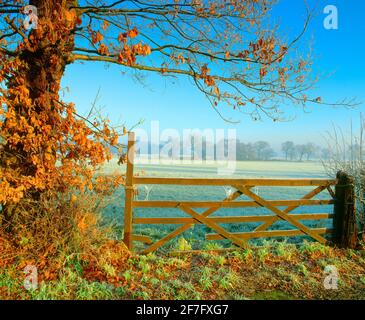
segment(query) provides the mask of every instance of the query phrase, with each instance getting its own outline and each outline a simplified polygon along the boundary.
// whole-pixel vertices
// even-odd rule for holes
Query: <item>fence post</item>
[[[336,245],[342,248],[355,248],[357,244],[357,233],[356,210],[356,200],[354,186],[354,178],[342,171],[337,172],[337,178],[338,182],[335,188],[334,220],[333,221],[334,231],[333,240]]]
[[[125,198],[124,221],[124,241],[128,249],[132,251],[133,245],[132,236],[133,226],[132,222],[133,216],[133,208],[132,203],[134,195],[133,184],[134,166],[135,144],[135,136],[134,132],[128,132],[128,142],[127,165],[126,173],[125,194]]]

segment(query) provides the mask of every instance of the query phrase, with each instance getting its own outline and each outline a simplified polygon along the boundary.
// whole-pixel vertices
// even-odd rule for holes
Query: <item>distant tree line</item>
[[[318,159],[322,159],[327,160],[330,156],[330,152],[327,148],[323,148],[314,144],[310,142],[305,144],[296,144],[292,141],[286,141],[281,144],[281,151],[286,161],[300,161]],[[280,154],[274,151],[274,150],[268,142],[264,141],[260,141],[253,143],[244,143],[240,141],[237,141],[237,147],[236,151],[237,155],[237,160],[243,161],[246,160],[254,161],[255,160],[262,160],[266,161],[275,158],[281,158]]]
[[[281,144],[281,149],[276,152],[272,147],[269,142],[265,141],[250,142],[246,143],[239,140],[236,141],[236,159],[239,161],[266,161],[274,159],[290,161],[308,161],[316,159],[328,160],[331,156],[331,151],[327,148],[323,148],[311,142],[304,144],[296,144],[292,141],[286,141]],[[179,159],[187,159],[216,160],[218,156],[218,145],[224,149],[224,154],[219,156],[228,156],[229,141],[225,139],[220,141],[216,144],[212,144],[203,138],[197,142],[192,138],[189,147],[184,146],[181,141],[178,144],[177,148],[170,148],[173,143],[171,140],[158,146],[147,143],[142,153],[149,154],[156,152],[160,152],[165,149],[167,157],[171,157]],[[230,144],[232,147],[232,140]]]
[[[281,144],[281,150],[285,156],[285,160],[295,161],[299,161],[316,159],[329,160],[331,152],[328,148],[324,148],[314,144],[310,142],[305,144],[300,144],[296,145],[291,141],[287,141]]]
[[[269,160],[276,156],[276,152],[272,149],[269,143],[265,141],[258,141],[254,143],[245,143],[238,141],[237,140],[236,156],[237,160],[243,161],[262,160]]]

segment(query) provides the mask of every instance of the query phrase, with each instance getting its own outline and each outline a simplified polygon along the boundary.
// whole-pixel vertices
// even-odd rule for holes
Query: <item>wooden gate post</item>
[[[132,251],[133,245],[132,234],[133,230],[132,226],[133,226],[132,222],[133,216],[133,208],[132,204],[134,195],[134,188],[133,183],[134,167],[135,145],[135,134],[132,132],[128,132],[128,142],[127,165],[126,173],[125,194],[125,198],[124,221],[124,241],[128,249]]]
[[[354,186],[354,178],[341,170],[337,174],[338,183],[335,188],[335,195],[334,216],[333,225],[334,229],[333,240],[336,245],[342,248],[355,248],[357,244],[357,233],[356,210],[356,200]]]

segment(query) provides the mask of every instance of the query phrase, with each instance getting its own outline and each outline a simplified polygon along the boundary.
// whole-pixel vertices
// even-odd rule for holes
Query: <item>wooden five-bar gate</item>
[[[341,171],[335,180],[325,179],[235,179],[171,178],[143,177],[134,176],[135,137],[133,132],[128,135],[128,154],[125,191],[125,198],[124,241],[127,247],[132,251],[134,241],[144,242],[147,246],[141,253],[145,254],[155,251],[167,242],[181,234],[196,224],[203,224],[216,232],[205,236],[207,240],[216,240],[225,239],[229,240],[235,245],[242,248],[247,248],[249,239],[262,237],[293,236],[306,235],[324,244],[329,242],[323,235],[333,233],[331,240],[350,247],[348,238],[354,239],[354,224],[355,214],[354,195],[352,179]],[[141,201],[135,200],[135,188],[139,185],[182,185],[205,186],[231,186],[235,191],[221,201]],[[259,186],[282,187],[310,187],[314,188],[300,199],[294,200],[267,200],[253,192],[253,188]],[[154,243],[150,237],[142,235],[133,235],[133,227],[137,224],[173,224],[180,225],[173,231]],[[183,211],[188,217],[133,217],[133,208],[177,208]],[[263,207],[271,211],[273,215],[237,216],[211,216],[221,208],[243,208],[245,207]],[[323,213],[293,214],[292,211],[302,206],[321,206],[335,204],[333,214]],[[240,223],[247,223],[250,222],[263,222],[251,232],[229,232],[219,224]],[[333,218],[334,228],[312,228],[305,225],[302,221],[307,220],[317,220]],[[297,228],[290,230],[268,230],[273,224],[279,220],[287,222]],[[328,192],[331,197],[327,200],[312,199],[322,192]],[[248,196],[249,200],[236,201],[242,195]],[[198,213],[195,208],[205,208],[204,213]],[[279,207],[286,207],[280,210]]]

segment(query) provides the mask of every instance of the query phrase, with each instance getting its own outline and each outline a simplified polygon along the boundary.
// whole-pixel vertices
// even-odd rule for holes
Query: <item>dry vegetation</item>
[[[0,235],[0,299],[365,299],[365,252],[333,248],[313,242],[304,242],[300,246],[283,242],[265,242],[263,246],[222,253],[211,251],[193,255],[185,252],[175,256],[156,254],[132,256],[117,236],[118,232],[115,227],[104,223],[101,213],[110,200],[112,193],[110,187],[95,193],[61,196],[55,202],[44,199],[40,204],[44,207],[39,212],[53,212],[49,215],[38,215],[36,211],[19,211],[17,218],[24,222],[18,224],[17,237],[11,239],[4,223]],[[325,290],[323,285],[324,269],[328,264],[338,267],[340,278],[338,290]],[[28,265],[35,265],[38,270],[39,288],[30,292],[24,288],[24,268]],[[187,250],[191,245],[181,237],[176,245],[178,250]],[[209,243],[204,249],[209,250],[218,249],[217,244]]]
[[[128,257],[127,253],[114,242],[106,242],[102,247],[98,246],[97,259],[89,259],[82,255],[70,255],[64,258],[62,269],[55,270],[51,279],[47,279],[45,268],[40,271],[40,287],[34,291],[26,291],[23,287],[23,274],[21,265],[11,264],[3,267],[5,272],[0,275],[0,294],[3,299],[176,299],[365,299],[365,251],[342,250],[326,247],[316,243],[305,243],[299,246],[282,243],[267,242],[263,247],[226,253],[204,253],[192,255],[185,253],[175,257],[166,257],[153,255]],[[340,277],[338,290],[326,290],[323,285],[324,267],[331,264],[338,268]]]

